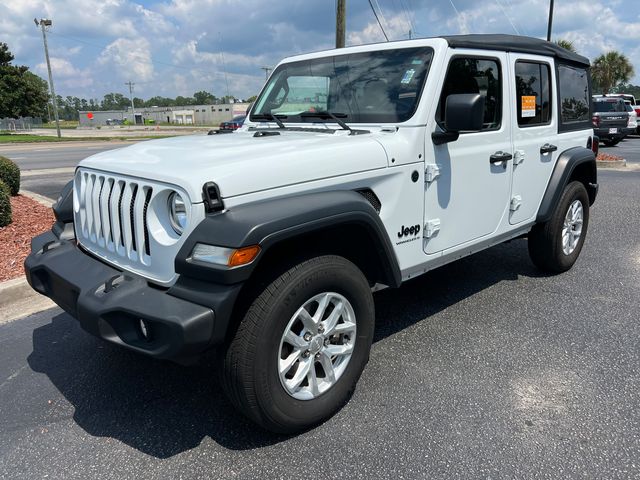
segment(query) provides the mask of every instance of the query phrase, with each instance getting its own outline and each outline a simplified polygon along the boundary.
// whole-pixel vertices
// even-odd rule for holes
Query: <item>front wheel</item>
[[[589,219],[589,199],[585,187],[581,182],[573,181],[566,186],[553,214],[550,220],[544,223],[534,226],[528,237],[528,244],[530,257],[535,265],[542,270],[550,272],[560,273],[569,270],[577,260],[585,240]]]
[[[318,424],[332,415],[348,400],[368,360],[374,329],[374,305],[370,287],[364,275],[355,265],[342,257],[322,256],[305,261],[293,267],[274,280],[256,296],[226,349],[221,367],[222,384],[229,399],[244,414],[268,430],[281,433],[294,433]]]

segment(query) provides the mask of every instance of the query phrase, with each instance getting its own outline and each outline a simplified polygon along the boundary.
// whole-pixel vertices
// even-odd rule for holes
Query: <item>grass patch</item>
[[[15,143],[51,143],[77,141],[110,141],[119,140],[123,141],[128,140],[153,139],[168,138],[174,135],[143,136],[127,137],[122,136],[108,137],[64,137],[60,138],[48,136],[28,135],[6,135],[0,134],[0,144]]]

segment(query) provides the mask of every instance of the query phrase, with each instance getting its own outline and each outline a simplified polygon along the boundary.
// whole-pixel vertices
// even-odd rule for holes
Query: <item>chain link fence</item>
[[[0,118],[0,131],[30,131],[34,128],[38,128],[42,127],[42,118],[22,117],[17,119],[9,118]]]

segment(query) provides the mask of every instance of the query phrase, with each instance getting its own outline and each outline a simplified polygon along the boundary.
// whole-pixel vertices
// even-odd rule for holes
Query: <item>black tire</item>
[[[221,364],[221,381],[226,395],[238,410],[267,430],[289,434],[305,430],[324,421],[338,411],[349,399],[368,360],[374,329],[375,310],[370,286],[362,272],[351,262],[342,257],[328,255],[309,259],[289,269],[258,292],[240,323],[235,334],[226,346]],[[356,339],[352,355],[343,373],[329,390],[310,400],[299,400],[290,395],[282,385],[278,372],[278,356],[283,333],[293,315],[306,301],[323,292],[335,292],[345,297],[352,305],[356,321]]]
[[[535,225],[528,236],[528,247],[531,260],[540,269],[547,272],[558,273],[564,272],[570,269],[576,261],[582,249],[588,228],[589,218],[589,199],[585,187],[581,182],[573,181],[566,186],[550,220],[544,223]],[[583,214],[582,232],[573,252],[567,255],[563,250],[562,241],[562,233],[565,217],[570,207],[575,200],[579,200],[582,204]]]
[[[608,147],[617,145],[621,140],[622,139],[606,139],[603,141],[606,146],[608,146]]]

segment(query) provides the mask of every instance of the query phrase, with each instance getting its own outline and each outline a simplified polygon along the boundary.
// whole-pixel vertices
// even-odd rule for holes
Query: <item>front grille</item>
[[[150,265],[152,252],[149,240],[146,210],[154,188],[140,180],[133,181],[105,174],[82,171],[79,174],[79,223],[77,230],[83,245],[105,250],[123,258],[145,265]]]
[[[192,204],[188,201],[189,195],[180,187],[158,181],[110,173],[84,168],[80,168],[76,174],[74,188],[74,225],[78,242],[85,250],[117,268],[138,274],[164,286],[171,285],[177,278],[174,266],[175,259],[185,240],[196,226],[206,216],[202,203]],[[168,215],[168,199],[172,192],[179,192],[187,205],[188,224],[182,235],[177,235],[171,227]]]

